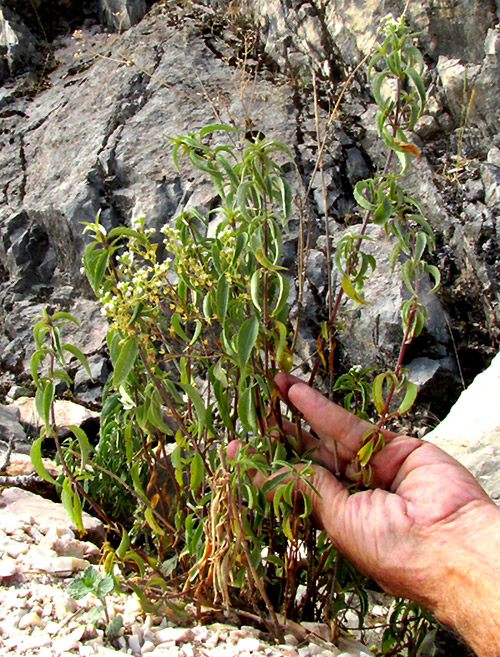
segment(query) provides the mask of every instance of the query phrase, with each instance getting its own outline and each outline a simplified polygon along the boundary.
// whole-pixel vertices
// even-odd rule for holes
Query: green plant
[[[66,507],[78,523],[82,500],[98,509],[114,534],[104,547],[104,569],[109,575],[120,567],[127,587],[137,592],[146,611],[168,608],[182,618],[184,600],[197,601],[200,617],[202,602],[248,618],[259,617],[276,637],[283,636],[279,613],[297,621],[330,618],[334,635],[342,611],[349,605],[358,611],[361,625],[368,609],[367,581],[337,554],[324,532],[318,533],[310,521],[310,497],[293,493],[298,477],[307,483],[313,462],[296,453],[294,439],[287,435],[273,376],[292,368],[294,339],[287,305],[292,276],[281,265],[282,241],[292,209],[292,189],[282,166],[292,158],[286,145],[257,136],[245,140],[234,127],[219,123],[185,135],[169,137],[176,167],[185,159],[213,184],[220,202],[207,216],[188,208],[163,227],[164,242],[158,246],[142,218],[107,231],[98,218],[84,228],[90,239],[83,256],[84,270],[110,324],[107,341],[114,372],[105,392],[100,441],[93,455],[83,432],[74,430],[75,440],[56,448],[65,473],[61,485]],[[425,259],[434,246],[434,236],[419,204],[401,184],[402,175],[418,152],[407,136],[424,108],[423,60],[404,21],[385,20],[384,39],[370,63],[373,78],[373,95],[378,106],[377,129],[388,151],[384,167],[373,177],[356,184],[355,197],[364,214],[362,226],[339,239],[333,259],[342,281],[318,340],[318,357],[312,368],[311,382],[322,369],[330,377],[333,393],[344,395],[344,405],[363,418],[378,413],[377,427],[368,432],[357,456],[358,487],[371,483],[370,459],[383,445],[382,426],[410,410],[417,388],[408,380],[403,365],[407,345],[424,327],[427,312],[419,297],[421,281],[430,276],[438,285],[440,272]],[[382,225],[395,244],[390,258],[394,267],[399,260],[408,295],[401,308],[403,337],[396,366],[376,375],[366,367],[333,376],[331,352],[339,326],[338,309],[345,296],[356,306],[365,306],[364,283],[376,268],[376,259],[364,250],[368,224]],[[64,364],[64,348],[85,365],[82,354],[59,343],[59,322],[73,317],[47,314],[35,330],[36,352],[32,361],[39,410],[46,426],[32,454],[38,471],[43,472],[40,456],[42,435],[58,437],[53,415],[54,379],[68,377],[55,363]],[[393,621],[384,641],[394,651],[408,640]],[[235,438],[243,444],[234,461],[226,462],[224,447]],[[262,490],[254,486],[252,475],[257,468],[268,477]],[[128,493],[121,501],[114,492],[123,489]],[[288,416],[300,429],[301,418]],[[274,489],[272,504],[264,495]],[[391,166],[398,157],[400,171]],[[43,363],[47,374],[38,375]]]
[[[97,625],[104,617],[105,623],[105,633],[108,638],[112,638],[117,635],[121,628],[123,623],[122,618],[119,614],[110,619],[105,597],[114,590],[115,583],[113,577],[107,574],[101,575],[95,567],[89,566],[81,576],[71,581],[67,589],[67,593],[76,600],[80,600],[89,594],[94,595],[100,603],[96,605],[89,611],[87,615],[89,622]]]
[[[377,131],[388,151],[383,168],[372,177],[357,183],[354,190],[354,198],[364,213],[361,226],[355,231],[346,231],[337,244],[333,260],[341,276],[341,287],[336,294],[329,318],[323,327],[318,356],[309,381],[312,383],[322,363],[327,363],[323,353],[327,345],[335,345],[335,335],[338,330],[338,314],[341,303],[346,296],[352,300],[354,307],[370,303],[364,297],[364,282],[375,272],[377,262],[374,256],[363,250],[363,244],[370,239],[365,232],[370,224],[380,225],[395,242],[389,259],[393,268],[400,262],[402,278],[409,294],[400,307],[403,335],[396,367],[376,375],[371,386],[371,397],[379,418],[376,428],[368,432],[356,458],[360,480],[365,486],[371,482],[370,458],[385,444],[381,430],[390,421],[408,412],[416,397],[417,387],[409,381],[403,364],[406,350],[413,339],[421,333],[427,318],[427,311],[420,298],[422,280],[430,278],[434,281],[431,293],[437,289],[440,279],[439,270],[427,261],[427,257],[435,248],[435,238],[421,205],[402,185],[402,178],[413,158],[420,159],[418,149],[410,141],[408,136],[425,107],[426,93],[422,78],[424,63],[420,52],[414,42],[416,36],[405,24],[403,15],[398,21],[389,14],[382,23],[383,42],[375,48],[375,54],[370,61],[368,72],[373,75],[372,86],[373,97],[378,106]],[[342,375],[332,390],[348,389],[346,398],[350,404],[354,394],[365,400],[367,385],[351,375]],[[362,416],[366,411],[366,403],[353,409]],[[394,157],[398,158],[400,166],[399,171],[392,167]],[[363,380],[370,372],[363,372]]]

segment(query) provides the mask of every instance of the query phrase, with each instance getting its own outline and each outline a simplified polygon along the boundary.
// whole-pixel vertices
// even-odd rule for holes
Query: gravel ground
[[[77,601],[68,594],[68,586],[78,574],[97,561],[99,549],[91,543],[78,540],[70,529],[54,525],[47,529],[28,514],[14,515],[3,515],[0,530],[0,655],[12,657],[35,655],[42,657],[89,657],[96,655],[115,657],[120,654],[154,657],[246,657],[257,655],[269,657],[368,657],[372,654],[363,646],[347,637],[336,648],[327,640],[326,627],[318,624],[308,633],[304,630],[300,640],[292,633],[286,634],[284,644],[276,645],[265,640],[265,635],[255,628],[219,624],[178,627],[166,619],[144,614],[135,595],[110,594],[106,597],[108,616],[122,615],[123,625],[112,641],[106,637],[104,631],[89,621],[89,615],[100,602],[92,593]]]

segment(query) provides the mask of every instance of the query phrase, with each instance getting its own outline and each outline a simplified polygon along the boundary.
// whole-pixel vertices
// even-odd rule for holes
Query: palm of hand
[[[345,487],[332,473],[338,468],[347,479],[352,472],[352,463],[368,424],[339,407],[293,377],[279,374],[276,381],[284,397],[301,411],[318,437],[302,431],[300,441],[302,450],[315,450],[315,456],[325,467],[317,467],[313,483],[322,496],[314,501],[315,514],[336,545],[358,568],[378,581],[384,589],[396,595],[408,595],[416,580],[424,578],[431,554],[438,558],[439,550],[448,533],[467,530],[466,513],[479,505],[491,503],[489,498],[470,473],[455,460],[436,446],[413,438],[384,431],[387,446],[372,458],[374,477],[373,488],[350,495]],[[422,602],[429,602],[423,594]]]

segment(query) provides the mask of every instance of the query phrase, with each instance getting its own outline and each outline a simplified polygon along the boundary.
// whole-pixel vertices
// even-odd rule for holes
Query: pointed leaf
[[[252,316],[244,321],[239,330],[237,338],[237,352],[240,365],[242,369],[246,366],[251,353],[256,343],[259,332],[259,322],[256,316]]]
[[[138,350],[137,344],[134,338],[127,338],[121,347],[117,359],[114,365],[113,381],[113,385],[117,388],[124,383],[133,367],[137,358]]]
[[[227,311],[229,295],[229,283],[226,277],[225,273],[223,273],[219,280],[217,285],[216,296],[217,315],[222,326],[226,319],[226,315]]]
[[[43,463],[41,453],[42,446],[43,442],[43,438],[41,437],[33,442],[30,452],[30,458],[36,473],[43,479],[54,485],[57,483],[52,476],[48,473]]]
[[[62,349],[67,351],[73,355],[82,364],[89,376],[92,381],[93,380],[87,359],[83,352],[75,346],[68,343],[62,344]]]
[[[406,391],[405,396],[398,409],[397,414],[401,415],[405,414],[410,409],[414,402],[416,398],[418,391],[418,386],[410,381],[406,381]]]
[[[364,298],[359,295],[347,274],[344,274],[341,282],[342,288],[346,294],[358,304],[368,305],[370,302],[366,301]]]
[[[81,460],[81,465],[79,466],[83,469],[88,461],[88,457],[90,452],[90,444],[87,436],[85,432],[82,428],[75,425],[69,425],[68,429],[73,432],[79,444]]]

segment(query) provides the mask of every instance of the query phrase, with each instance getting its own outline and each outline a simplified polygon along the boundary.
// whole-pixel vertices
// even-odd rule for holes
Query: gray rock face
[[[39,42],[29,29],[24,25],[16,14],[2,3],[0,3],[0,58],[6,63],[6,67],[0,71],[0,81],[9,73],[14,73],[28,65],[32,65],[38,63],[41,57],[39,50],[40,46]]]
[[[0,452],[5,451],[12,440],[14,450],[20,452],[25,451],[27,440],[25,432],[20,422],[20,415],[18,409],[8,406],[0,405]]]
[[[67,336],[89,355],[98,381],[103,381],[106,363],[102,355],[106,328],[79,270],[84,241],[81,222],[93,220],[98,210],[106,227],[129,224],[134,217],[146,215],[146,224],[156,231],[185,205],[205,212],[218,202],[213,190],[184,163],[176,171],[164,136],[195,131],[210,122],[234,122],[243,129],[250,124],[292,146],[302,183],[309,185],[317,154],[316,123],[310,88],[310,67],[315,66],[319,88],[319,122],[324,126],[345,74],[371,47],[381,15],[381,3],[344,0],[337,3],[265,0],[246,0],[236,7],[225,2],[157,3],[144,15],[149,4],[139,0],[89,1],[74,9],[80,29],[64,36],[54,26],[51,48],[55,64],[28,100],[22,93],[28,75],[6,79],[0,90],[2,145],[0,152],[0,322],[0,365],[12,376],[23,376],[31,353],[31,325],[46,304],[71,312],[82,321],[82,330]],[[489,3],[466,1],[453,9],[453,27],[465,33],[461,40],[449,32],[451,9],[425,2],[409,6],[409,21],[423,32],[420,42],[428,58],[430,90],[428,113],[422,118],[416,139],[422,154],[420,165],[408,174],[406,184],[421,201],[438,236],[437,262],[443,273],[444,288],[440,297],[428,299],[431,321],[423,337],[408,354],[408,364],[425,386],[456,386],[455,355],[444,311],[448,314],[466,378],[484,364],[500,320],[500,268],[496,217],[499,210],[497,94],[499,50],[495,16]],[[323,209],[325,197],[333,244],[361,218],[352,197],[353,185],[380,167],[381,151],[375,128],[375,109],[363,88],[368,86],[361,73],[346,93],[339,115],[330,123],[323,161],[325,193],[318,175],[312,183],[309,232],[311,251],[306,265],[301,356],[313,358],[319,320],[323,319],[327,280]],[[344,314],[345,336],[338,335],[339,352],[353,362],[391,367],[400,337],[398,310],[403,290],[390,276],[384,239],[376,246],[379,266],[366,292],[375,302],[365,310]],[[98,402],[100,388],[79,373],[73,391],[81,401]],[[297,261],[298,216],[293,217],[284,253],[293,276]],[[476,90],[466,126],[460,126],[464,80]],[[107,33],[88,18],[98,15],[120,34]],[[33,28],[23,2],[8,3]],[[257,45],[242,57],[241,43],[251,37]],[[385,3],[384,13],[402,11],[401,2]],[[471,357],[476,345],[482,353],[479,363]],[[461,147],[461,160],[448,156]],[[290,179],[297,190],[299,186],[290,169]]]
[[[99,15],[102,21],[109,26],[121,31],[128,29],[140,21],[146,12],[146,4],[145,0],[99,0]]]

